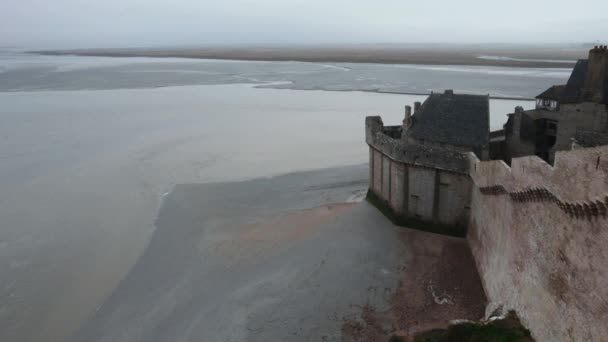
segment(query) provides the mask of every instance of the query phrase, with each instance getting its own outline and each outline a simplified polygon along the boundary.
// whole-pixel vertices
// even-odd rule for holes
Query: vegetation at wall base
[[[510,311],[504,318],[498,319],[488,322],[468,322],[451,325],[446,329],[434,329],[416,334],[412,340],[405,337],[397,336],[392,336],[388,342],[533,342],[530,331],[523,326],[514,311]]]
[[[434,233],[459,237],[466,237],[466,227],[462,226],[445,225],[427,222],[411,218],[407,218],[397,214],[390,206],[388,203],[379,197],[372,191],[368,190],[366,200],[373,205],[395,224],[401,226]]]

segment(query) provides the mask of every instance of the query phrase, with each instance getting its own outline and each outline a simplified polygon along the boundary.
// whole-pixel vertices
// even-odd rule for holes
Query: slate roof
[[[563,92],[566,85],[554,85],[549,88],[537,96],[537,98],[556,100],[560,100]]]
[[[489,95],[475,95],[453,94],[452,90],[441,94],[431,94],[423,104],[420,110],[413,115],[413,124],[409,131],[410,137],[435,142],[461,146],[480,147],[489,144]]]
[[[582,94],[582,88],[577,88],[579,87],[568,85],[556,85],[549,88],[545,91],[537,96],[537,98],[556,100],[563,104],[576,103],[580,103],[580,98]]]
[[[580,103],[584,101],[590,101],[590,97],[592,93],[585,94],[584,89],[585,80],[588,70],[588,59],[579,59],[577,62],[566,85],[559,85],[553,86],[537,96],[536,98],[539,98],[557,100],[563,104],[569,104]],[[608,103],[608,78],[604,80],[605,84],[604,89],[600,103]]]
[[[583,88],[585,80],[588,67],[588,59],[579,59],[574,67],[569,79],[567,85],[579,88]]]

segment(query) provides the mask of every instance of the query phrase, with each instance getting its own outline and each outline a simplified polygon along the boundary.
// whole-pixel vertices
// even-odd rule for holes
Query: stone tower
[[[583,100],[586,101],[600,103],[608,103],[608,48],[605,46],[596,46],[589,51],[588,64],[588,68],[584,84],[583,96]]]

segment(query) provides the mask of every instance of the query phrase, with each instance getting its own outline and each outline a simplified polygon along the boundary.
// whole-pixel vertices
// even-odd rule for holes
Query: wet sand
[[[472,260],[458,257],[467,251],[465,241],[396,227],[367,202],[360,202],[367,185],[367,165],[290,174],[273,178],[240,182],[179,185],[166,197],[156,223],[157,228],[149,245],[134,267],[113,293],[70,340],[77,341],[330,341],[349,340],[348,327],[361,321],[367,307],[390,318],[381,322],[383,333],[389,334],[416,325],[393,312],[416,314],[429,311],[436,319],[425,325],[444,326],[450,318],[481,318],[485,299],[480,286],[471,286],[467,292],[453,287],[479,283]],[[467,278],[460,282],[449,277],[454,272]],[[420,302],[417,298],[432,298]]]
[[[424,45],[420,46],[394,45],[373,45],[328,46],[228,46],[193,48],[142,48],[86,49],[39,51],[33,52],[48,55],[68,55],[122,57],[168,57],[206,59],[244,60],[257,61],[285,61],[351,63],[410,64],[437,65],[468,65],[535,68],[556,68],[573,67],[577,59],[585,58],[590,47],[582,46],[540,46],[518,45],[503,46],[487,45]],[[478,58],[481,56],[490,56],[490,58]],[[573,61],[568,64],[563,61]]]

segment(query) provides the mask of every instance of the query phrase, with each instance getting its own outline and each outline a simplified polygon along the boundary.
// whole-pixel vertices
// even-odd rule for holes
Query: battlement
[[[608,146],[557,152],[555,156],[554,167],[537,156],[514,158],[510,167],[502,161],[481,161],[473,154],[469,153],[470,165],[470,175],[475,185],[481,189],[500,187],[504,188],[505,193],[513,194],[523,192],[532,192],[536,193],[547,191],[560,201],[575,203],[585,203],[606,202],[608,193]]]
[[[604,45],[596,45],[592,50],[591,48],[591,52],[604,52],[608,51],[608,46]]]
[[[534,155],[513,159],[510,167],[502,161],[479,161],[475,155],[470,154],[470,176],[474,184],[469,225],[468,239],[489,300],[488,313],[500,305],[507,310],[514,309],[520,313],[522,320],[538,341],[587,341],[602,340],[608,333],[605,318],[608,314],[608,303],[595,299],[608,297],[608,278],[604,271],[608,262],[608,254],[604,253],[608,237],[608,146],[597,147],[557,152],[553,167]]]
[[[366,117],[366,141],[369,146],[395,161],[417,166],[439,169],[464,174],[469,172],[469,160],[466,154],[439,148],[408,144],[404,144],[401,140],[392,137],[393,126],[384,126],[382,119],[378,116]]]

